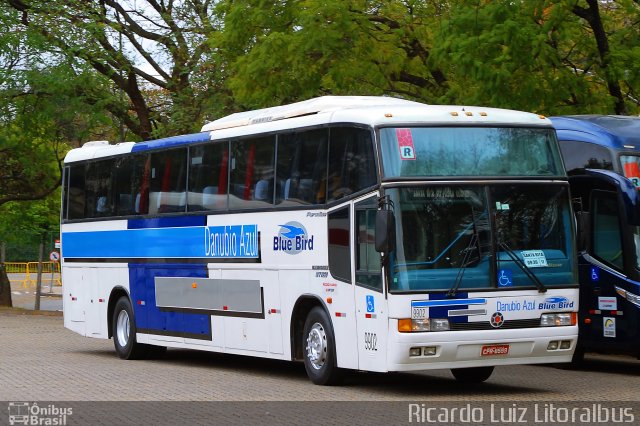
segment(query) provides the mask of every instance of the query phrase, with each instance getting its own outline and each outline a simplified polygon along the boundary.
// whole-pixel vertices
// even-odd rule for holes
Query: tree
[[[113,101],[108,92],[100,90],[103,86],[94,74],[75,70],[66,63],[46,69],[15,69],[10,73],[5,69],[0,74],[7,82],[1,86],[0,94],[0,206],[6,202],[42,199],[53,193],[60,184],[63,158],[69,148],[80,145],[88,139],[98,139],[112,138],[118,130],[104,111],[103,103]]]
[[[246,109],[284,103],[326,94],[392,94],[432,102],[444,97],[449,82],[444,73],[430,61],[430,50],[434,31],[443,12],[438,2],[412,1],[388,1],[348,0],[336,2],[327,2],[319,0],[285,0],[271,3],[258,0],[236,0],[223,3],[221,7],[225,20],[219,43],[230,69],[228,84],[238,102]]]
[[[16,12],[14,24],[33,34],[37,34],[42,41],[42,48],[54,57],[64,57],[90,67],[110,81],[112,86],[126,96],[128,102],[108,102],[103,106],[138,138],[145,139],[170,134],[190,132],[200,127],[206,109],[211,108],[224,92],[222,88],[222,71],[212,58],[216,53],[210,40],[219,28],[213,0],[172,1],[168,0],[127,1],[103,0],[5,0],[7,5]],[[213,113],[220,111],[219,107],[213,109]]]
[[[4,263],[0,263],[0,306],[7,307],[12,307],[12,301],[10,283],[6,271]]]
[[[473,103],[558,114],[581,113],[611,113],[626,114],[633,110],[638,111],[638,63],[640,52],[637,48],[639,9],[637,2],[630,0],[599,2],[595,0],[577,0],[495,1],[461,0],[457,6],[451,8],[451,16],[443,26],[434,54],[440,66],[450,72],[455,97]]]

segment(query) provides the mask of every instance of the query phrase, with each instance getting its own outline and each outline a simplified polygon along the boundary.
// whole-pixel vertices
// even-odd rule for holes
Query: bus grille
[[[532,328],[536,328],[540,327],[540,318],[535,318],[533,319],[511,320],[506,320],[502,326],[498,328],[493,327],[488,321],[463,323],[451,323],[449,328],[453,331],[482,330],[496,330],[509,329]]]

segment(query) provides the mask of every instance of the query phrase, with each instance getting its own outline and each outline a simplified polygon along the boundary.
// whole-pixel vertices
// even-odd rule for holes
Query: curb
[[[7,307],[0,307],[0,315],[14,315],[18,316],[31,315],[45,316],[62,317],[64,312],[56,311],[50,311],[38,310],[38,311],[19,308]]]

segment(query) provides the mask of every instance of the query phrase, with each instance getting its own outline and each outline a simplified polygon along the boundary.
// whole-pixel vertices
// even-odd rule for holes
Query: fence
[[[35,287],[37,284],[37,280],[38,262],[5,262],[5,266],[10,282],[19,282],[22,288]],[[42,272],[41,281],[43,285],[46,283],[50,283],[54,285],[61,286],[60,271],[60,262],[42,262]]]

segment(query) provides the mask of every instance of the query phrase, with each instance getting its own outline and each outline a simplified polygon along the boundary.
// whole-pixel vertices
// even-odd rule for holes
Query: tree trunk
[[[4,264],[0,264],[0,306],[12,307],[12,301],[10,283],[6,271]]]
[[[625,99],[619,82],[609,68],[611,54],[607,34],[600,14],[598,0],[586,0],[590,8],[584,8],[576,4],[573,8],[573,13],[587,21],[593,31],[600,59],[600,63],[610,96],[614,97],[614,103],[615,113],[621,115],[628,115],[628,111],[625,103]]]

